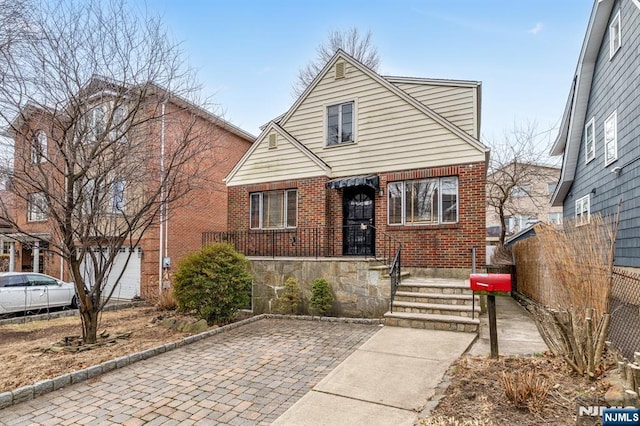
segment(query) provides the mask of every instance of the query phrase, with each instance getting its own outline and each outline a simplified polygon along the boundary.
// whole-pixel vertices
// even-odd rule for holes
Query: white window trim
[[[576,220],[576,227],[590,222],[590,193],[580,198],[575,201],[575,207],[574,216]],[[580,219],[580,221],[578,224],[578,211],[582,212],[584,210],[584,206],[586,206],[586,216],[587,218],[585,222],[584,219]]]
[[[640,0],[632,0],[635,5],[639,10],[640,8]]]
[[[290,229],[296,229],[298,225],[298,210],[297,210],[299,199],[298,188],[290,188],[283,190],[271,190],[249,193],[249,229],[254,230],[267,230]],[[263,219],[264,213],[263,194],[271,192],[278,192],[283,191],[284,203],[283,210],[283,227],[264,227]],[[288,193],[293,191],[296,191],[296,226],[288,226]],[[258,195],[258,200],[259,206],[258,210],[259,222],[259,227],[252,227],[251,217],[252,211],[253,195]]]
[[[446,176],[417,179],[406,179],[408,180],[389,182],[388,184],[400,182],[401,184],[401,223],[390,223],[390,205],[389,201],[390,193],[387,189],[387,226],[435,226],[456,224],[460,222],[460,206],[459,189],[460,178],[456,174],[451,176]],[[406,218],[406,208],[405,195],[406,183],[421,180],[428,180],[431,179],[438,179],[438,194],[439,198],[438,203],[439,207],[438,212],[438,219],[437,223],[416,222],[417,223],[407,223]],[[444,222],[442,219],[442,195],[440,182],[442,179],[453,178],[455,177],[457,181],[456,192],[456,202],[457,206],[456,211],[456,220],[452,222]]]
[[[609,26],[609,33],[610,61],[614,57],[616,53],[620,50],[622,42],[621,35],[621,28],[620,9],[614,17]],[[615,37],[613,37],[613,33],[615,29],[617,23],[618,46],[614,46]]]
[[[585,139],[585,165],[592,161],[595,157],[595,119],[596,118],[592,117],[585,126],[585,131],[584,135]],[[592,131],[591,143],[592,147],[592,153],[589,157],[589,151],[588,147],[589,145],[587,137],[588,133],[588,128],[591,127]]]
[[[603,137],[604,143],[604,151],[605,167],[616,161],[618,158],[617,135],[617,109],[604,121]],[[611,120],[613,120],[614,132],[613,144],[615,149],[614,150],[614,158],[608,158],[607,136],[606,133],[607,123]]]
[[[323,111],[323,144],[324,148],[333,148],[343,146],[356,144],[358,140],[358,98],[350,98],[342,100],[329,102],[322,105]],[[343,142],[331,145],[328,144],[328,107],[345,104],[351,102],[353,103],[352,120],[352,140],[347,142]]]

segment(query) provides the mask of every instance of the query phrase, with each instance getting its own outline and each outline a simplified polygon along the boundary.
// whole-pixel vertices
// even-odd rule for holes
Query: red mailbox
[[[511,292],[511,274],[470,274],[470,286],[471,290],[475,291],[498,292]]]

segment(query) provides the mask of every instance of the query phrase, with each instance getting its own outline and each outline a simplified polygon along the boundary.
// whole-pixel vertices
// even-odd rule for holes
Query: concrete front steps
[[[464,280],[452,279],[411,277],[402,280],[395,297],[391,311],[385,314],[385,324],[391,326],[469,332],[477,332],[479,328],[480,305],[478,295],[475,301],[475,312],[472,319],[472,293]]]

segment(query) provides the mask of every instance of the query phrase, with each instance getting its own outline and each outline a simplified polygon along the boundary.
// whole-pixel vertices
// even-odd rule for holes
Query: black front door
[[[372,225],[374,225],[375,199],[375,192],[373,188],[366,186],[360,186],[352,188],[346,188],[344,192],[343,255],[360,255],[365,256],[374,255],[375,251],[375,231]]]

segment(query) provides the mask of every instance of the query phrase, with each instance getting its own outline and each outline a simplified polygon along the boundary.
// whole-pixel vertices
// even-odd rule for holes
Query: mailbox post
[[[498,358],[498,347],[496,317],[495,295],[510,295],[511,289],[511,278],[510,274],[470,274],[470,287],[475,296],[476,292],[487,295],[487,308],[489,316],[489,325],[491,353],[491,358]]]

